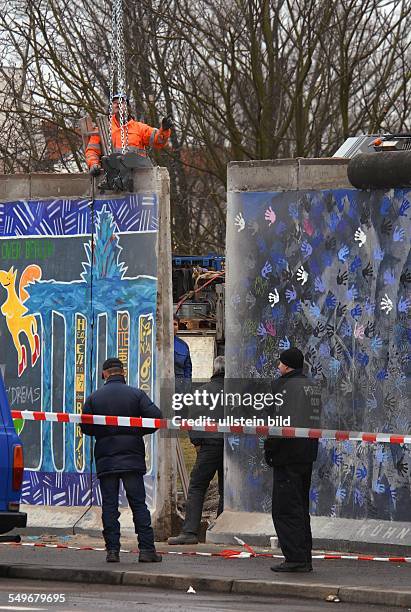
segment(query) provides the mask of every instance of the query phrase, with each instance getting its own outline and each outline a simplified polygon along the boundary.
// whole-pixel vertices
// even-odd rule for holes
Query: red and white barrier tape
[[[381,442],[396,444],[411,444],[411,435],[381,433],[342,431],[337,430],[284,427],[236,425],[223,425],[215,423],[198,426],[192,426],[185,423],[177,424],[168,419],[153,419],[137,417],[112,416],[64,413],[62,412],[41,412],[12,410],[11,414],[14,419],[68,423],[79,423],[114,426],[120,426],[161,429],[179,431],[203,431],[213,433],[244,434],[252,434],[262,436],[276,436],[290,438],[300,438],[327,439],[341,441],[352,440],[372,443]]]
[[[261,558],[273,558],[284,559],[283,555],[245,551],[231,550],[228,549],[217,552],[185,551],[157,551],[164,555],[190,556],[213,557],[219,557],[228,559]],[[340,554],[335,554],[325,553],[312,555],[312,560],[342,560],[365,561],[372,561],[398,563],[411,563],[411,557],[382,557],[366,555]],[[14,547],[23,546],[37,548],[42,548],[65,549],[81,551],[90,551],[105,552],[105,547],[77,546],[72,546],[64,544],[58,544],[36,543],[23,542],[21,543],[3,543],[1,544]],[[138,554],[138,549],[132,550],[121,549],[120,553],[129,553]]]
[[[165,555],[192,556],[212,557],[233,558],[248,558],[258,556],[256,553],[252,554],[251,552],[231,550],[225,550],[217,552],[185,551],[157,551]],[[13,547],[18,547],[23,546],[37,548],[46,548],[61,549],[83,551],[93,551],[104,552],[107,550],[103,547],[97,547],[85,546],[81,547],[77,546],[72,546],[64,544],[57,544],[37,543],[25,542],[15,543],[12,542],[8,543],[0,543],[1,544]],[[138,554],[140,550],[136,549],[129,550],[125,549],[120,549],[120,553],[131,553]]]

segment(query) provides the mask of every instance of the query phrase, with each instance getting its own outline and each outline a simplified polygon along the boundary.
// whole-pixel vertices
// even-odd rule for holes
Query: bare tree
[[[409,130],[407,99],[410,81],[411,7],[406,0],[196,0],[123,0],[125,13],[125,39],[127,78],[138,118],[157,126],[164,114],[173,114],[176,122],[170,149],[155,155],[156,162],[167,165],[170,170],[174,249],[182,253],[210,250],[223,251],[224,237],[226,164],[231,160],[331,155],[349,134],[386,130]],[[45,169],[56,165],[48,153],[44,127],[53,125],[63,143],[60,168],[69,171],[85,168],[76,121],[85,113],[106,112],[110,66],[111,1],[101,0],[98,12],[92,0],[0,0],[0,48],[8,63],[0,71],[0,77],[13,85],[6,112],[0,113],[0,122],[7,121],[0,140],[0,152],[6,171]],[[21,79],[9,78],[14,70],[21,74]]]

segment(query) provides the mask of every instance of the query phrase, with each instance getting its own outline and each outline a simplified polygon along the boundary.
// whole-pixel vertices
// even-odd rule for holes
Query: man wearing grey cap
[[[103,536],[106,544],[107,562],[119,562],[120,532],[118,502],[120,481],[122,481],[131,510],[139,545],[139,562],[158,562],[162,560],[161,555],[156,553],[150,513],[145,502],[144,476],[146,469],[143,435],[152,433],[156,430],[133,427],[86,424],[82,423],[80,428],[84,434],[95,436],[96,440],[94,452],[102,499]],[[105,381],[104,386],[93,393],[87,398],[83,408],[83,414],[151,418],[162,418],[161,411],[142,390],[126,385],[123,363],[117,358],[108,358],[102,366],[102,377]]]
[[[318,439],[269,437],[264,444],[266,462],[273,470],[272,518],[281,549],[285,558],[284,562],[271,568],[274,572],[312,572],[312,540],[309,509],[309,495],[313,462],[317,459]],[[303,374],[304,358],[303,353],[297,348],[293,347],[280,354],[278,367],[281,377],[274,382],[272,392],[282,394],[292,420],[305,418],[316,411],[312,409],[318,396],[313,393],[314,387],[309,379]],[[301,426],[301,422],[296,424]]]

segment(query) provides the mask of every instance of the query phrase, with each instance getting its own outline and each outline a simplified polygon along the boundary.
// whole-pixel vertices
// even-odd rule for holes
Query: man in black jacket
[[[135,427],[80,424],[83,434],[96,436],[94,452],[102,499],[103,536],[106,544],[107,562],[119,562],[120,530],[118,503],[120,479],[123,483],[129,504],[133,514],[133,520],[138,537],[140,562],[159,562],[163,559],[156,553],[150,513],[145,502],[145,489],[143,476],[146,472],[144,434],[153,433],[156,429],[144,429]],[[102,376],[105,381],[104,386],[93,393],[87,398],[83,408],[83,414],[153,418],[162,418],[161,412],[144,392],[126,385],[122,361],[116,358],[109,358],[103,363]]]
[[[280,546],[285,558],[284,562],[271,568],[274,572],[312,572],[312,540],[309,510],[309,495],[313,462],[317,459],[318,439],[269,437],[264,444],[266,461],[273,469],[272,517]],[[316,426],[309,421],[318,419],[320,410],[318,390],[303,373],[304,358],[302,352],[296,348],[290,348],[280,354],[279,370],[282,376],[273,383],[273,394],[282,393],[284,400],[284,408],[291,418],[291,425],[305,427]]]
[[[217,516],[223,512],[223,465],[224,443],[223,434],[199,431],[190,431],[189,435],[192,443],[195,447],[197,454],[196,461],[191,473],[185,512],[185,519],[182,527],[182,531],[178,536],[169,538],[168,543],[173,545],[188,544],[197,544],[205,495],[212,479],[218,472],[219,501]],[[224,390],[225,360],[223,356],[219,356],[214,359],[213,374],[209,383],[204,386],[204,390],[216,397]],[[211,413],[206,414],[206,408],[202,406],[197,407],[202,416],[208,416],[217,421],[225,415],[222,400]]]

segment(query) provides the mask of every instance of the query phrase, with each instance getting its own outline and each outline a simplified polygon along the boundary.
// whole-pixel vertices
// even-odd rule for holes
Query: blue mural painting
[[[158,223],[156,194],[138,195],[134,194],[121,198],[96,200],[93,205],[87,199],[28,201],[0,203],[0,333],[2,348],[0,360],[11,405],[15,409],[79,413],[86,396],[101,384],[100,373],[102,363],[108,355],[119,355],[125,365],[129,384],[141,386],[152,397],[155,389],[155,324],[157,281],[156,243]],[[16,421],[16,425],[23,440],[26,470],[22,495],[22,503],[57,505],[84,505],[101,502],[98,484],[92,470],[90,439],[82,436],[78,425],[47,422]],[[155,506],[156,469],[155,436],[150,436],[147,445],[149,467],[146,482],[148,505]]]
[[[352,189],[322,191],[230,193],[228,202],[227,257],[228,278],[226,283],[227,321],[226,357],[228,377],[277,377],[276,360],[280,352],[293,344],[303,350],[310,375],[323,383],[325,389],[322,426],[331,429],[409,434],[411,426],[411,252],[411,193],[402,190],[363,192]],[[313,514],[346,517],[362,517],[409,520],[411,503],[410,482],[411,458],[409,448],[403,445],[371,445],[364,443],[322,441],[311,493],[311,510]],[[230,437],[227,446],[228,475],[226,497],[228,509],[269,512],[271,503],[271,472],[264,464],[261,439]]]

